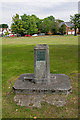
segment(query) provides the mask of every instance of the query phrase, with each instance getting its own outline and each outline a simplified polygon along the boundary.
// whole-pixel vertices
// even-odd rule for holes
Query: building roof
[[[60,27],[64,24],[68,27],[73,27],[75,25],[73,23],[67,22],[62,22],[59,24],[59,28]]]

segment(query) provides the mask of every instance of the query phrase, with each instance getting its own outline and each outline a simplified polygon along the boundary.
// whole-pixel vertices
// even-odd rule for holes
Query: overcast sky
[[[19,15],[23,15],[24,13],[28,15],[35,14],[37,17],[42,18],[48,17],[48,16],[52,15],[56,18],[54,19],[61,19],[65,21],[65,22],[70,20],[70,15],[74,15],[74,14],[78,13],[78,1],[80,0],[1,0],[0,5],[0,16],[3,16],[1,17],[0,18],[0,24],[3,23],[5,23],[9,25],[10,26],[12,22],[12,16],[16,14],[17,12]]]

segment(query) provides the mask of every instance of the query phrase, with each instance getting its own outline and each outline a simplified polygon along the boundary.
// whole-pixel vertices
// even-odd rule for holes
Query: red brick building
[[[73,24],[72,24],[69,22],[63,22],[59,24],[59,28],[60,27],[64,24],[66,27],[66,35],[72,34],[76,33],[75,32],[74,28],[71,28],[75,25]],[[78,30],[77,28],[77,32],[78,34]]]

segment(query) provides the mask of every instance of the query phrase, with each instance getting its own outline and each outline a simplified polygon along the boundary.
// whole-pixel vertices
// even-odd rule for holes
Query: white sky
[[[0,18],[0,24],[3,23],[5,23],[9,25],[10,26],[12,22],[12,16],[16,14],[17,12],[19,15],[23,15],[24,13],[28,15],[35,14],[37,17],[42,18],[48,17],[48,16],[52,15],[56,18],[54,19],[61,19],[65,21],[69,21],[70,19],[70,15],[74,15],[74,14],[78,13],[78,4],[79,0],[57,0],[57,2],[54,1],[56,0],[0,0],[1,1],[0,4],[0,16],[3,16],[1,17]]]

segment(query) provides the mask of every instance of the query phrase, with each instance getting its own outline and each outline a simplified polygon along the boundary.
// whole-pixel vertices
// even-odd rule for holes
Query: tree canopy
[[[55,17],[51,16],[49,16],[43,19],[40,19],[35,15],[34,14],[30,15],[22,14],[24,15],[20,16],[17,14],[16,15],[12,17],[12,21],[13,21],[11,25],[11,29],[12,33],[21,34],[22,35],[29,34],[33,35],[31,34],[40,33],[40,32],[43,33],[48,34],[49,32],[53,34],[57,34],[57,33],[59,30],[59,23],[62,22],[63,22],[63,21],[59,19],[60,20],[57,20],[56,22]]]
[[[66,32],[66,28],[64,24],[59,28],[59,31],[63,36]]]
[[[15,17],[14,15],[12,18],[13,22],[11,26],[11,28],[12,32],[17,34],[18,37],[18,34],[23,34],[24,32],[23,24],[22,23],[21,19],[19,19],[19,15],[17,13]]]
[[[75,37],[77,33],[76,32],[77,28],[78,28],[80,33],[80,14],[76,14],[73,16],[70,15],[70,22],[74,24],[73,28],[75,29]]]
[[[40,24],[40,30],[41,32],[45,32],[47,35],[49,31],[51,31],[52,33],[53,34],[57,34],[58,26],[56,22],[54,17],[53,16],[49,16],[49,17],[43,19],[41,23]]]
[[[38,32],[37,23],[37,17],[34,15],[30,15],[32,16],[28,15],[28,17],[25,13],[22,17],[21,15],[21,20],[23,25],[24,31],[26,34],[33,34]]]
[[[0,28],[8,28],[8,25],[6,24],[0,24]]]

